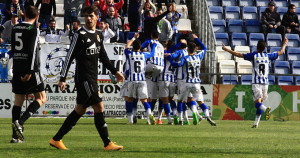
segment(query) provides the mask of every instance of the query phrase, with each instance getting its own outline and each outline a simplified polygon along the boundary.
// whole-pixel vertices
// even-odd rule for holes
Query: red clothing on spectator
[[[106,16],[107,16],[109,8],[110,7],[106,4],[105,0],[100,0],[100,7],[101,13],[103,17]],[[114,3],[114,5],[113,5],[115,9],[115,17],[118,18],[117,14],[119,9],[121,9],[124,4],[124,0],[120,0],[118,3]]]

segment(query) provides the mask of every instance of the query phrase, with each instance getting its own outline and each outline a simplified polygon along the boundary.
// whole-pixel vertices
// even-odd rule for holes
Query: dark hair
[[[84,8],[83,11],[84,15],[85,13],[92,14],[93,13],[97,16],[99,12],[98,8],[95,6],[88,6]]]
[[[171,48],[171,47],[175,45],[175,42],[172,40],[168,40],[167,46],[167,50]]]
[[[183,32],[182,36],[181,34],[178,40],[179,41],[182,39],[184,39],[188,42],[186,43],[193,42],[194,42],[194,38],[192,33],[190,32],[184,34]]]
[[[196,50],[194,49],[198,46],[193,42],[189,42],[188,45],[188,49],[189,53],[192,53]]]
[[[106,18],[101,18],[100,22],[102,22],[107,23]]]
[[[265,50],[266,46],[266,42],[263,40],[259,40],[257,44],[257,49],[258,53],[261,53]]]
[[[76,22],[79,26],[81,24],[80,20],[79,21],[78,19],[72,22]]]
[[[162,8],[158,8],[157,11],[158,12],[159,11],[163,11],[163,9]]]
[[[98,0],[93,0],[96,1],[100,1]]]
[[[294,4],[290,4],[288,7],[288,9],[291,9],[296,6]]]
[[[49,21],[49,23],[54,22],[56,23],[56,20],[52,19]]]
[[[155,32],[154,30],[151,34],[152,38],[157,39],[159,36],[159,32],[155,30]]]
[[[16,14],[12,14],[12,16],[10,17],[14,18],[18,18],[18,15]]]
[[[150,14],[150,10],[145,10],[144,13],[144,17],[146,17]]]
[[[134,41],[132,45],[134,50],[139,50],[141,47],[141,41],[138,39],[134,40]]]
[[[29,19],[35,19],[39,14],[38,9],[34,6],[28,6],[25,11],[25,17],[27,17]]]

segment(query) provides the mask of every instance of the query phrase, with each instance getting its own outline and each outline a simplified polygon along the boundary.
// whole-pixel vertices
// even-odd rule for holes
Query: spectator
[[[72,25],[73,29],[72,27],[72,30],[69,31],[69,37],[70,41],[72,41],[74,34],[81,28],[81,24],[79,20],[75,20]]]
[[[166,6],[169,6],[169,3],[175,3],[175,0],[157,0],[157,2],[158,8],[162,8],[162,3],[165,3]]]
[[[106,2],[103,1],[105,0],[100,0],[100,8],[102,16],[106,16],[108,13],[109,7],[113,6],[115,9],[115,14],[114,14],[117,19],[118,17],[118,10],[121,9],[124,4],[124,0],[120,0],[118,3],[114,3],[114,0],[106,0]]]
[[[11,18],[11,20],[6,21],[0,28],[0,32],[1,36],[0,41],[2,43],[6,43],[10,44],[11,42],[11,35],[12,29],[17,23],[18,25],[18,18],[17,14],[13,14]]]
[[[110,43],[117,42],[119,39],[119,24],[117,19],[114,15],[115,11],[114,7],[109,7],[109,12],[107,16],[105,18],[106,22],[109,24],[109,28],[114,32],[115,36],[110,39]]]
[[[78,12],[79,9],[82,2],[81,0],[64,0],[64,8],[65,12],[64,17],[64,28],[66,28],[66,25],[69,25],[73,23],[73,21],[77,20]]]
[[[5,8],[6,12],[6,20],[7,20],[11,19],[12,15],[12,14],[16,14],[18,16],[18,20],[21,21],[22,21],[22,19],[24,15],[24,9],[23,4],[22,6],[19,2],[19,0],[12,0],[10,3],[10,0],[8,0],[8,4],[6,4],[6,10]]]
[[[142,3],[139,9],[140,19],[140,32],[144,32],[144,22],[145,18],[144,13],[145,11],[150,10],[153,12],[151,13],[156,13],[156,8],[154,4],[149,0],[142,0]]]
[[[182,17],[186,18],[186,15],[184,7],[182,7],[183,15],[179,14],[176,9],[176,5],[177,4],[173,3],[168,6],[168,7],[172,8],[171,9],[170,13],[166,15],[166,19],[170,22],[173,30],[173,38],[172,38],[175,43],[177,43],[177,39],[178,27],[179,19]]]
[[[44,20],[47,26],[48,29],[50,20],[51,16],[51,12],[53,8],[53,14],[52,19],[54,19],[56,15],[56,5],[55,0],[37,0],[36,4],[35,5],[38,9],[40,4],[41,4],[39,19],[39,21],[42,27],[43,25]]]
[[[262,30],[262,32],[266,38],[268,32],[276,31],[276,32],[281,34],[283,39],[284,39],[285,30],[284,26],[281,26],[280,14],[275,10],[276,3],[274,1],[270,1],[268,4],[268,8],[262,13],[261,21],[262,25],[261,24]]]
[[[130,32],[138,32],[138,28],[140,20],[140,16],[138,11],[140,7],[141,3],[142,0],[129,0],[128,16],[128,20],[130,27]]]
[[[287,33],[296,32],[294,33],[300,34],[299,24],[298,15],[295,14],[295,12],[296,8],[294,4],[290,4],[288,8],[289,8],[287,12],[287,13],[284,14],[282,21],[282,25],[285,26],[286,32]]]
[[[94,1],[95,0],[85,0],[85,6],[89,6],[93,5]]]
[[[53,18],[52,20],[50,20],[49,24],[49,28],[44,31],[39,35],[44,36],[45,36],[45,40],[46,42],[50,42],[59,43],[60,41],[60,37],[63,36],[68,36],[69,34],[69,25],[66,26],[66,30],[64,33],[64,31],[60,29],[56,29],[56,22]]]
[[[25,11],[27,7],[30,6],[34,6],[34,4],[33,0],[23,0],[23,4]]]
[[[158,30],[160,34],[159,37],[159,42],[167,42],[167,41],[172,39],[173,32],[170,22],[164,18],[162,18],[158,23]],[[162,8],[159,8],[157,12],[157,16],[161,15],[163,12]]]
[[[122,15],[122,17],[127,17],[127,10],[128,4],[128,0],[124,0],[124,4],[122,8],[123,12]]]
[[[154,17],[154,14],[150,11],[145,11],[144,16],[145,14],[144,29],[144,37],[141,38],[141,41],[147,40],[151,38],[151,35],[153,31],[157,31],[157,23],[164,17],[169,13],[170,13],[171,7],[169,7],[167,11],[156,17]]]
[[[101,19],[100,24],[99,30],[103,31],[102,32],[103,38],[105,39],[103,39],[104,41],[102,42],[106,43],[110,43],[110,39],[115,36],[115,33],[110,29],[109,24],[104,20],[106,19]]]
[[[93,5],[97,7],[99,11],[98,16],[99,14],[98,22],[97,20],[96,28],[99,29],[99,27],[102,15],[101,16],[100,5],[100,1],[98,0],[94,0]]]

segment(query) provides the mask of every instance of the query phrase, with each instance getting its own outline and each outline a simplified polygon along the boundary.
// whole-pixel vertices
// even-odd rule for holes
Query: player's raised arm
[[[226,48],[226,47],[222,42],[222,48],[223,50],[228,52],[234,55],[235,56],[243,58],[245,56],[243,54],[233,51],[230,49]]]
[[[134,41],[135,39],[139,38],[139,33],[135,33],[134,38],[133,38],[127,42],[126,46],[125,47],[126,49],[130,47]]]
[[[284,40],[281,48],[278,52],[278,56],[283,54],[285,50],[286,46],[288,42],[288,38],[287,40],[286,36]]]
[[[148,59],[154,56],[155,52],[155,49],[157,46],[156,42],[155,44],[154,42],[153,47],[151,51],[149,55],[149,53],[145,53],[145,58]]]

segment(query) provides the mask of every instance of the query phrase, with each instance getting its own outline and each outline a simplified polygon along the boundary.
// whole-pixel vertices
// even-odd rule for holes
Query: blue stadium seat
[[[229,37],[227,33],[215,33],[215,35],[217,43],[218,46],[222,46],[222,42],[225,44],[223,45],[229,46]]]
[[[270,48],[272,46],[276,46],[278,47],[282,45],[282,39],[281,34],[272,33],[268,33],[267,36],[267,44]]]
[[[262,14],[266,9],[268,7],[262,7],[264,6],[260,7],[259,8],[259,19],[261,19]]]
[[[252,83],[252,75],[242,75],[241,78],[241,85],[251,85]]]
[[[222,0],[222,6],[237,6],[237,0]]]
[[[287,50],[287,60],[290,61],[297,61],[298,60],[299,62],[300,58],[300,48],[289,47]]]
[[[222,84],[227,84],[228,85],[232,84],[233,85],[237,85],[238,83],[238,76],[236,75],[224,75],[222,79]]]
[[[127,32],[127,36],[126,41],[130,40],[135,36],[133,35],[137,32]]]
[[[236,46],[247,46],[247,37],[246,33],[232,33],[231,40],[231,44],[233,48]]]
[[[243,7],[246,6],[254,6],[254,0],[239,0],[239,5]]]
[[[243,31],[243,22],[242,20],[238,20],[232,19],[228,21],[228,32],[231,33],[242,33]]]
[[[250,33],[249,36],[249,46],[257,46],[257,42],[260,40],[264,40],[264,35],[261,33]]]
[[[220,6],[219,0],[207,0],[207,5],[210,6]]]
[[[294,85],[294,83],[293,76],[279,76],[278,75],[277,80],[278,85]]]
[[[270,75],[268,76],[269,84],[270,85],[275,85],[275,76]]]
[[[296,76],[295,79],[295,85],[300,85],[300,76]]]
[[[300,0],[290,0],[290,4],[294,4],[296,7],[296,8],[300,7]]]
[[[287,47],[299,47],[299,41],[300,43],[299,36],[298,34],[286,34],[286,38],[289,40],[287,44]]]
[[[278,52],[281,48],[282,47],[270,47],[270,53]],[[278,57],[276,60],[283,61],[287,60],[286,59],[285,55],[285,51],[284,54],[283,54],[279,56]]]
[[[211,6],[209,7],[210,13],[211,20],[212,19],[223,19],[223,8],[219,6]]]
[[[277,8],[278,7],[288,7],[289,3],[288,5],[288,0],[275,0]]]
[[[275,61],[274,64],[274,73],[277,74],[289,74],[290,72],[290,65],[288,61]]]
[[[251,53],[256,52],[257,52],[257,46],[252,46],[250,47]],[[265,48],[264,53],[267,53],[267,49],[266,50]]]
[[[279,7],[278,6],[277,11],[280,15],[281,21],[282,19],[284,14],[287,12],[288,8],[289,7]],[[276,2],[277,2],[277,1],[276,0]]]
[[[247,6],[243,7],[242,13],[242,17],[244,20],[248,20],[252,19],[253,20],[258,19],[257,14],[257,7],[250,6]]]
[[[260,24],[259,20],[245,20],[245,29],[246,33],[259,33],[260,31]]]
[[[233,19],[240,19],[240,8],[237,6],[229,6],[225,7],[225,18],[226,20]]]
[[[300,20],[300,8],[296,8],[296,15],[298,16],[298,20]]]
[[[267,7],[269,2],[269,0],[256,0],[256,6],[259,7]]]
[[[296,74],[300,75],[300,61],[293,61],[292,64],[292,74]]]
[[[214,32],[217,33],[225,33],[226,31],[226,24],[225,20],[212,20],[213,28]]]

